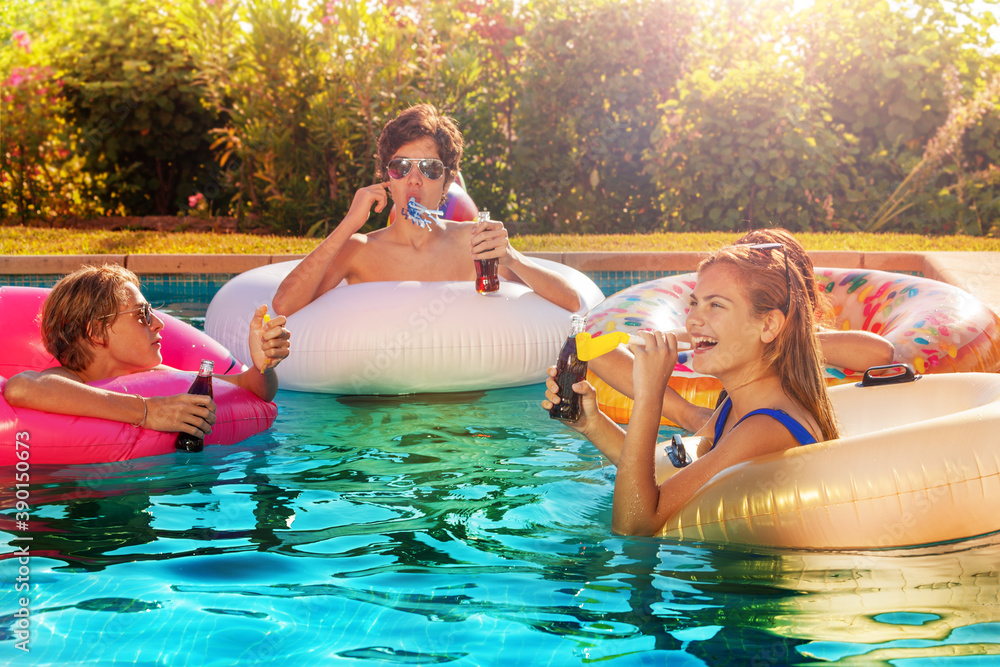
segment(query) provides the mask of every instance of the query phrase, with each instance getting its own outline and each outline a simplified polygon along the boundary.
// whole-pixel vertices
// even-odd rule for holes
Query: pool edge
[[[966,290],[984,302],[995,312],[1000,311],[1000,252],[954,251],[902,252],[814,251],[808,253],[815,265],[842,268],[862,268],[918,274],[945,282]],[[0,255],[0,275],[59,275],[68,273],[86,264],[117,263],[125,266],[140,275],[203,274],[237,274],[259,266],[303,258],[304,254],[252,254],[244,255],[222,254],[106,254],[98,255]],[[550,259],[584,272],[619,271],[665,271],[682,272],[695,270],[705,252],[527,252],[528,256]]]

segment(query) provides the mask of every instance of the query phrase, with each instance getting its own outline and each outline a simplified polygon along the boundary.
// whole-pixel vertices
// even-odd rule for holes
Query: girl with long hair
[[[892,363],[895,351],[891,342],[877,334],[862,330],[840,330],[834,327],[832,308],[817,286],[812,262],[800,242],[787,230],[779,228],[751,230],[735,241],[734,245],[753,244],[781,244],[789,259],[790,269],[801,274],[814,315],[818,342],[825,364],[861,370]],[[626,348],[620,347],[591,361],[589,369],[613,388],[629,397],[633,397],[632,376],[633,358]],[[663,397],[661,412],[667,419],[689,431],[698,431],[712,415],[715,409],[690,403],[671,387],[667,387]]]
[[[707,436],[697,459],[658,485],[655,478],[655,457],[662,399],[677,358],[677,337],[671,332],[641,332],[645,344],[629,346],[635,360],[633,371],[635,402],[628,430],[623,430],[599,410],[593,387],[585,381],[573,386],[583,397],[582,417],[570,426],[584,435],[617,466],[611,528],[622,534],[653,535],[711,478],[725,468],[761,455],[838,437],[838,430],[822,374],[822,359],[815,331],[814,310],[802,272],[789,267],[788,256],[781,243],[732,245],[716,251],[700,264],[685,327],[693,345],[694,370],[717,377],[729,395],[696,435]],[[557,397],[557,390],[550,381],[542,406],[548,408]]]

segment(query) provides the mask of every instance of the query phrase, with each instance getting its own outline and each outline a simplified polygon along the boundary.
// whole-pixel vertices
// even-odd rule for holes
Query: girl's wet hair
[[[757,244],[780,243],[784,245],[790,264],[800,272],[807,287],[811,287],[807,293],[817,321],[821,323],[825,323],[832,319],[832,310],[828,298],[817,288],[813,264],[801,243],[787,230],[782,228],[763,228],[749,231],[737,240],[734,244]]]
[[[802,271],[792,269],[786,272],[785,248],[756,249],[753,244],[734,244],[717,250],[699,264],[699,274],[711,266],[723,264],[735,270],[737,281],[750,304],[752,317],[762,318],[774,309],[784,313],[787,298],[788,309],[783,326],[774,340],[766,344],[761,361],[764,369],[774,369],[780,379],[785,392],[800,403],[812,414],[820,428],[824,440],[836,438],[838,433],[834,411],[827,395],[827,389],[823,374],[823,361],[816,335],[813,302],[809,295],[814,289],[812,284],[807,284]],[[793,265],[789,255],[789,269]]]

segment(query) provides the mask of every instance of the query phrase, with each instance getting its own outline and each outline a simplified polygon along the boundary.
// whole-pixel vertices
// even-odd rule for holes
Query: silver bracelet
[[[148,408],[146,400],[143,396],[137,394],[133,396],[140,398],[142,402],[144,411],[142,419],[138,422],[131,425],[137,427],[141,427],[146,420],[148,413]]]

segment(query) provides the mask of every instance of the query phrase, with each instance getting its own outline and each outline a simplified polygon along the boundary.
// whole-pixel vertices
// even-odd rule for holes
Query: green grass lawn
[[[297,254],[310,252],[321,240],[310,238],[220,233],[80,230],[18,227],[0,227],[0,255],[116,254]],[[512,246],[522,251],[541,252],[613,251],[618,252],[645,251],[706,251],[736,239],[738,234],[718,233],[658,233],[647,235],[531,235],[511,237]],[[1000,251],[1000,239],[968,236],[926,236],[907,234],[835,233],[831,234],[803,233],[797,235],[807,250],[882,251]]]

